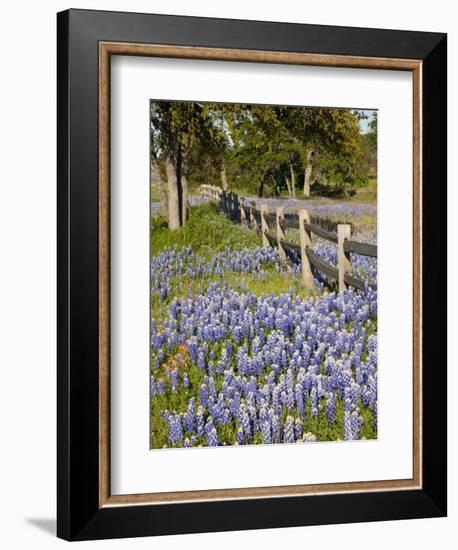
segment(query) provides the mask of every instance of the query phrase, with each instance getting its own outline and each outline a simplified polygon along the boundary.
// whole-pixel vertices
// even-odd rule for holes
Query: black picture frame
[[[68,10],[57,15],[58,87],[57,167],[58,213],[57,229],[58,245],[58,366],[57,535],[65,540],[79,540],[267,528],[445,516],[447,507],[446,462],[446,243],[446,138],[447,38],[445,34],[311,25],[79,10]],[[421,232],[423,241],[421,296],[423,316],[422,339],[422,489],[368,492],[150,505],[99,507],[99,394],[98,357],[99,351],[98,266],[98,45],[100,41],[292,52],[420,60],[422,64],[422,200],[424,207]]]

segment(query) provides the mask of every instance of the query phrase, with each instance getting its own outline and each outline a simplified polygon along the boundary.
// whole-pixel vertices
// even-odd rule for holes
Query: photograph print
[[[150,142],[150,293],[150,449],[245,445],[294,444],[377,439],[377,111],[364,108],[339,108],[151,100],[149,114]]]

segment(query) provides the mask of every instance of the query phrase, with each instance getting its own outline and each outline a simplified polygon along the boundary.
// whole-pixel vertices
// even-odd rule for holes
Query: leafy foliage
[[[168,151],[175,150],[179,144],[186,145],[189,160],[190,186],[195,187],[203,183],[219,185],[223,167],[231,187],[246,194],[262,196],[279,196],[286,190],[291,197],[299,196],[307,178],[315,186],[316,194],[331,196],[343,195],[348,197],[354,193],[353,189],[367,184],[368,178],[376,173],[377,129],[377,118],[375,112],[369,124],[369,133],[361,134],[359,121],[366,116],[363,112],[348,109],[258,105],[225,104],[186,102],[151,102],[151,139],[153,156],[162,160]]]

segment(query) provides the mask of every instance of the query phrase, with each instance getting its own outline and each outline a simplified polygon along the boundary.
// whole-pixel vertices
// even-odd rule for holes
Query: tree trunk
[[[160,201],[160,211],[163,216],[168,220],[168,199],[166,185],[162,178],[159,162],[154,158],[152,158],[151,163],[151,184],[156,186],[158,193]]]
[[[278,197],[281,191],[280,187],[278,183],[272,174],[271,178],[273,185],[274,193],[275,197]]]
[[[304,197],[310,197],[310,188],[312,176],[312,165],[311,160],[314,155],[315,154],[313,150],[309,150],[306,155],[306,163],[304,171],[304,178],[303,187]]]
[[[326,187],[328,186],[328,176],[326,170],[322,172],[322,185]]]
[[[189,161],[188,152],[186,144],[182,144],[180,149],[181,151],[180,177],[182,194],[181,199],[181,225],[185,225],[187,220],[188,208],[188,187],[189,165]]]
[[[171,154],[166,156],[165,164],[168,187],[168,224],[170,229],[174,230],[180,228],[180,203],[181,193],[179,193],[179,184],[180,186],[175,160]]]
[[[285,180],[288,192],[288,197],[291,198],[292,198],[292,191],[290,182],[288,177],[285,177]]]
[[[291,182],[291,193],[293,198],[296,198],[296,179],[294,169],[292,164],[290,164]]]
[[[228,191],[229,187],[228,184],[226,171],[224,163],[223,162],[220,173],[221,177],[222,188],[224,191]]]
[[[257,192],[258,197],[261,198],[263,197],[264,189],[264,173],[260,178],[258,185],[258,189]]]

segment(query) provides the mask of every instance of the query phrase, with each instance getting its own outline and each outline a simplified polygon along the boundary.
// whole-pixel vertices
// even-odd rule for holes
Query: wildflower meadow
[[[377,438],[377,257],[357,252],[377,243],[376,187],[374,141],[376,114],[353,110],[151,102],[152,200],[158,203],[151,216],[150,417],[150,448],[155,449],[267,444],[302,444]],[[247,207],[262,210],[280,231],[276,210],[280,206],[287,220],[305,208],[317,233],[307,241],[313,284],[304,285],[304,236],[290,222],[276,242],[266,241],[267,229],[252,225],[245,212],[236,219],[223,210],[219,192],[226,194],[229,181]],[[348,270],[346,284],[331,277],[341,262],[337,245],[337,224],[346,224],[356,245],[346,251]],[[198,192],[205,182],[216,183],[217,193],[209,198]],[[303,184],[297,190],[297,176],[302,170]],[[328,276],[316,266],[325,261]]]
[[[151,267],[152,316],[151,323],[151,442],[152,448],[308,442],[376,438],[377,432],[377,292],[368,287],[364,292],[351,289],[340,293],[327,286],[327,281],[317,272],[313,292],[308,294],[301,285],[298,264],[291,261],[281,262],[276,248],[255,246],[234,250],[229,247],[213,255],[197,254],[188,246],[173,245],[152,256]],[[376,259],[354,256],[354,270],[372,280],[376,279]],[[314,245],[314,251],[331,263],[336,263],[336,248],[318,241]],[[195,207],[197,217],[202,206]]]

